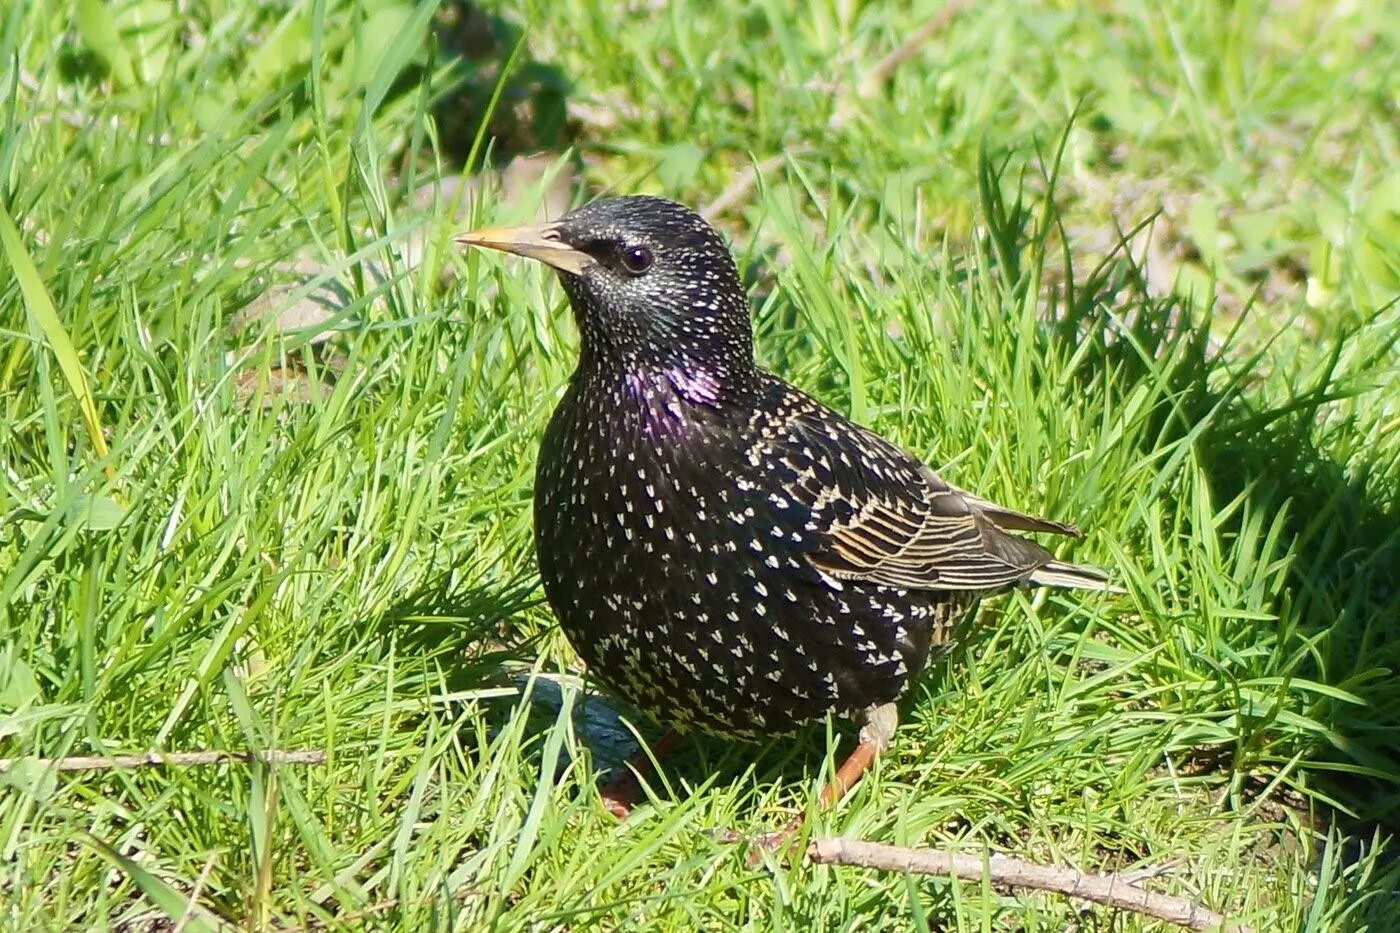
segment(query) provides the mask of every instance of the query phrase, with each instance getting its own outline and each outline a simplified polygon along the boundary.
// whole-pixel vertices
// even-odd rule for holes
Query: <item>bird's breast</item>
[[[572,384],[550,422],[540,451],[536,481],[536,529],[542,564],[570,564],[569,580],[660,572],[679,554],[723,546],[708,537],[719,500],[728,498],[718,441],[722,436],[707,420],[708,412],[699,412],[666,383],[633,379],[617,384]]]
[[[536,495],[536,544],[546,595],[568,638],[596,675],[640,706],[674,723],[738,734],[731,711],[744,710],[751,727],[783,729],[834,710],[858,710],[897,695],[927,658],[929,629],[923,605],[905,606],[903,595],[883,588],[862,588],[825,577],[806,558],[816,544],[811,512],[795,484],[803,464],[771,458],[762,440],[774,432],[746,415],[724,423],[680,405],[680,418],[662,393],[645,411],[623,392],[601,401],[571,389],[552,420],[539,459]]]

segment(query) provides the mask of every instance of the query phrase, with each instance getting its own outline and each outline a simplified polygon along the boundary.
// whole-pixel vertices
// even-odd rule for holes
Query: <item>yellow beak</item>
[[[502,228],[485,228],[455,236],[454,241],[460,244],[498,250],[519,255],[545,263],[557,269],[579,276],[598,261],[593,257],[564,243],[554,225],[539,225]]]

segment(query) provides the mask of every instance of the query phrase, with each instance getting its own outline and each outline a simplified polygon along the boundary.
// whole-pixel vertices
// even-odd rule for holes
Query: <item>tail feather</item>
[[[1084,589],[1118,594],[1125,593],[1124,589],[1110,583],[1108,575],[1100,569],[1056,560],[1052,560],[1033,571],[1027,579],[1028,584],[1037,585]]]
[[[984,552],[1009,567],[1033,568],[1022,580],[1024,584],[1084,589],[1112,593],[1126,592],[1109,582],[1108,574],[1097,568],[1058,560],[1047,550],[1035,541],[1008,533],[994,514],[988,514],[984,511],[977,516]]]
[[[1082,531],[1075,525],[1028,514],[996,503],[956,487],[951,487],[970,506],[982,514],[1003,531],[1017,531],[1051,533],[1079,538],[1083,537]]]

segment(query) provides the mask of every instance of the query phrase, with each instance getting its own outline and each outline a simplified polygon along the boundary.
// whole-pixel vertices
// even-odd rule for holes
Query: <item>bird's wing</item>
[[[1061,580],[1049,572],[1057,568],[1080,569],[1059,562],[1039,544],[1007,533],[1007,529],[1079,534],[1072,526],[1021,513],[967,493],[951,485],[904,450],[813,402],[793,423],[797,429],[788,437],[805,448],[810,467],[794,480],[799,497],[809,508],[817,547],[806,555],[815,568],[837,579],[854,579],[915,589],[991,590],[1020,582],[1044,582],[1097,587],[1103,575],[1084,567],[1082,577]]]

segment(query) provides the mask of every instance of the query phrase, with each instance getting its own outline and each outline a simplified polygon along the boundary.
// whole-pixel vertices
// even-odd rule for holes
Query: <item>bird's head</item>
[[[626,371],[649,370],[666,373],[679,387],[693,386],[701,396],[710,383],[717,390],[749,376],[753,363],[749,307],[731,253],[714,229],[696,213],[673,201],[647,196],[600,198],[553,222],[539,226],[479,230],[456,237],[459,243],[511,252],[546,263],[558,271],[580,329],[585,362]]]

